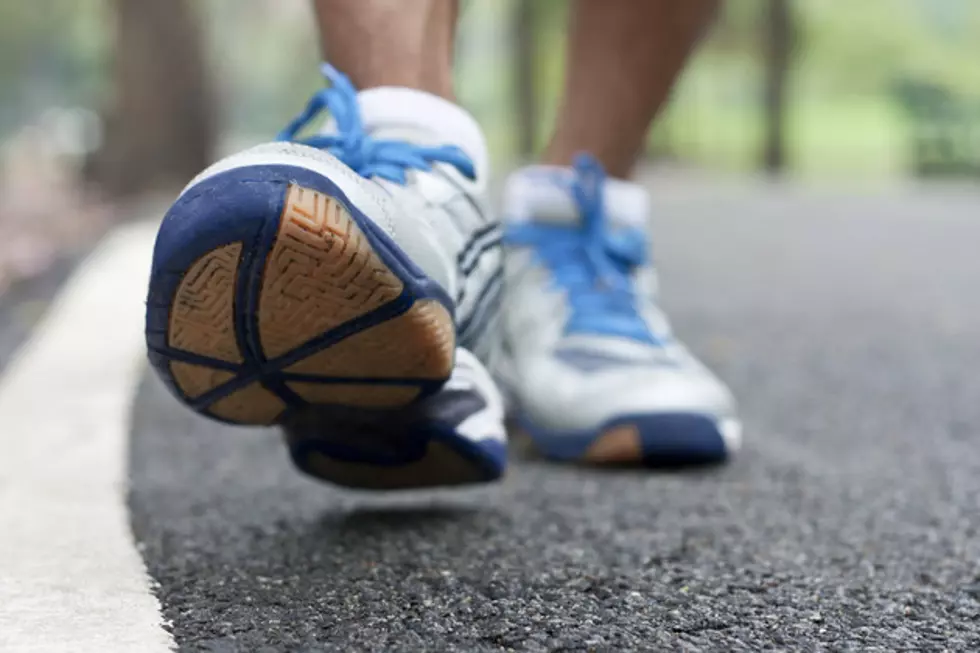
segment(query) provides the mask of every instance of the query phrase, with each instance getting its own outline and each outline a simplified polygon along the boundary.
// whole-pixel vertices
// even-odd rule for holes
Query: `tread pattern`
[[[175,381],[188,398],[194,399],[219,386],[231,380],[235,375],[231,372],[217,369],[206,366],[177,361],[171,361],[170,368]]]
[[[264,425],[272,424],[285,408],[284,402],[256,381],[235,392],[214,402],[208,410],[211,414],[222,419],[243,424]]]
[[[263,352],[268,359],[280,356],[328,330],[373,310],[397,298],[404,288],[401,281],[380,259],[346,209],[336,200],[322,193],[291,184],[288,189],[276,241],[266,261],[259,303],[258,329]]]
[[[243,243],[235,242],[210,251],[190,266],[179,284],[171,309],[168,333],[168,345],[174,348],[234,363],[241,363],[243,359],[237,344],[234,323],[234,301],[237,272]]]
[[[317,350],[285,370],[270,369],[276,365],[246,365],[236,329],[248,322],[241,313],[246,307],[236,306],[236,287],[243,260],[258,256],[259,266],[247,266],[248,274],[261,274],[255,320],[261,352],[267,360],[282,356],[335,328],[400,298],[405,283],[389,268],[341,202],[325,194],[291,183],[287,188],[276,237],[268,250],[247,250],[244,242],[221,243],[192,263],[179,282],[170,310],[167,343],[172,348],[241,366],[238,370],[221,369],[216,363],[170,360],[169,374],[184,400],[195,400],[245,374],[244,386],[200,409],[214,417],[234,423],[258,425],[276,423],[295,396],[312,405],[328,405],[370,410],[401,408],[418,399],[426,385],[419,380],[448,380],[454,361],[456,330],[450,311],[434,299],[417,299],[407,310],[383,322],[353,334],[325,349]],[[285,382],[291,393],[277,393],[280,370],[310,377]],[[397,380],[394,384],[364,382],[369,378]]]
[[[439,379],[448,378],[451,373],[455,348],[455,330],[452,318],[446,309],[435,300],[420,300],[402,315],[355,334],[288,367],[289,372],[341,377],[410,378]]]

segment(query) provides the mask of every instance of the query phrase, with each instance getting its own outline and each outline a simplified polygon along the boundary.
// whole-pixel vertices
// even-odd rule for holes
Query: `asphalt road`
[[[500,487],[458,493],[382,496],[341,492],[295,474],[274,431],[222,427],[184,412],[147,372],[136,400],[130,455],[132,525],[177,644],[186,651],[818,651],[980,651],[980,192],[946,189],[828,192],[662,180],[656,183],[655,253],[661,264],[664,298],[680,335],[735,388],[746,422],[746,447],[729,467],[688,472],[599,471],[546,464],[516,447],[511,475]]]

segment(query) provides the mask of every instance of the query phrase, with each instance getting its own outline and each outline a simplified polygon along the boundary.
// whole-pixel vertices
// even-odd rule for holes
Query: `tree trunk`
[[[765,92],[765,131],[764,166],[767,172],[774,175],[780,174],[786,166],[786,139],[785,135],[787,82],[793,46],[793,27],[788,0],[768,0],[767,6],[765,67],[766,71]]]
[[[518,154],[523,159],[528,159],[535,151],[537,140],[537,50],[535,41],[536,31],[536,13],[534,5],[537,0],[518,0],[514,16],[515,23],[514,28],[516,42],[515,67],[515,76],[516,84],[515,93],[518,130]]]
[[[115,101],[106,114],[106,143],[95,164],[95,177],[113,195],[129,195],[184,183],[206,166],[212,157],[215,137],[215,121],[201,28],[192,0],[113,0],[117,31],[114,57]]]

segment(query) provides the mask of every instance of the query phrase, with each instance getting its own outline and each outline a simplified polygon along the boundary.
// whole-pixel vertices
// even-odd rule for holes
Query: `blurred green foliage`
[[[111,46],[110,19],[107,5],[99,0],[38,0],[34,2],[0,1],[0,137],[45,107],[75,105],[97,108],[107,100],[110,92],[108,67]]]
[[[791,76],[788,133],[791,172],[803,176],[861,178],[904,175],[910,171],[910,125],[894,91],[899,81],[928,81],[956,97],[975,97],[980,86],[980,3],[975,0],[796,0],[791,3],[798,23],[797,54]],[[225,134],[234,144],[267,136],[300,108],[317,84],[318,48],[307,0],[201,0],[198,5],[207,27],[214,82],[218,87]],[[685,74],[668,109],[651,136],[651,150],[684,161],[726,170],[745,171],[757,168],[761,149],[763,68],[761,64],[764,0],[727,1],[722,17]],[[0,3],[0,138],[47,105],[79,105],[99,109],[111,101],[111,7],[106,0],[42,0]],[[499,162],[506,163],[515,151],[511,12],[515,0],[466,0],[460,29],[458,78],[460,97],[484,123]],[[563,0],[535,0],[539,14],[537,75],[539,80],[540,134],[546,134],[561,87],[567,3]]]
[[[838,0],[798,0],[790,2],[796,22],[796,52],[791,76],[787,134],[791,173],[804,176],[845,179],[904,175],[912,169],[911,133],[913,128],[898,101],[896,86],[901,82],[914,81],[934,84],[957,98],[980,98],[980,37],[980,2],[969,0],[865,0],[849,3]],[[765,0],[741,0],[724,3],[721,17],[682,78],[667,110],[650,137],[651,150],[688,162],[733,171],[746,171],[758,168],[763,134],[762,92],[764,83],[763,52]],[[541,11],[548,16],[541,28],[542,59],[537,63],[544,109],[539,133],[546,134],[557,102],[563,67],[563,33],[567,4],[561,0],[541,0]]]

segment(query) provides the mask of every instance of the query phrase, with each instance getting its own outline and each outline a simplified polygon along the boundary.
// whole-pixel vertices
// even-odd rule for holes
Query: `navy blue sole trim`
[[[722,463],[733,453],[728,450],[717,420],[713,417],[705,414],[685,412],[665,412],[661,413],[645,413],[618,416],[595,429],[579,430],[553,430],[541,428],[525,417],[519,415],[515,418],[518,425],[532,440],[539,451],[547,457],[566,461],[581,460],[590,446],[605,432],[620,426],[635,426],[639,434],[643,457],[634,463],[652,467],[664,467]]]
[[[399,316],[421,299],[435,300],[453,316],[455,305],[443,288],[426,276],[374,222],[366,217],[331,180],[304,167],[281,165],[256,165],[229,170],[199,182],[180,197],[166,214],[156,240],[147,301],[146,336],[150,361],[175,396],[199,412],[216,400],[257,381],[284,400],[290,409],[308,405],[284,384],[291,375],[282,375],[277,371],[355,333]],[[367,239],[374,252],[403,283],[403,292],[398,298],[370,312],[323,333],[282,356],[266,360],[258,337],[257,309],[265,261],[275,242],[289,185],[293,184],[320,192],[341,203]],[[234,296],[235,333],[243,363],[233,364],[170,348],[166,342],[171,306],[184,274],[198,259],[215,249],[238,242],[242,243]],[[181,391],[171,373],[170,360],[199,364],[239,373],[235,379],[193,400]],[[421,384],[420,398],[439,390],[440,380]],[[349,383],[360,383],[360,379],[348,379]]]

